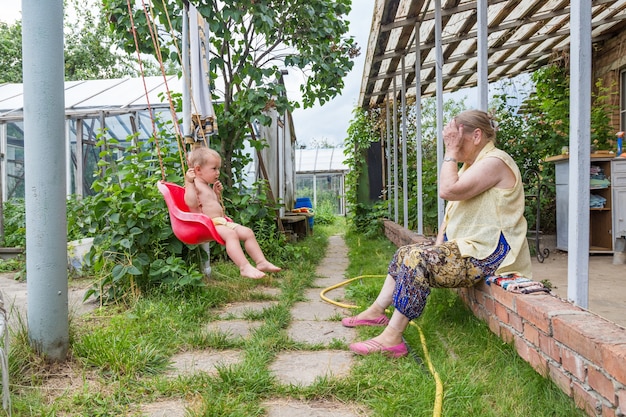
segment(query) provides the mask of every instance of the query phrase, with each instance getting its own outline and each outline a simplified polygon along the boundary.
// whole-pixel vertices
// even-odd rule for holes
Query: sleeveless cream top
[[[488,142],[478,155],[474,164],[485,157],[495,157],[501,159],[514,173],[516,180],[514,187],[509,189],[492,188],[470,199],[462,201],[451,201],[447,203],[444,220],[447,224],[445,232],[448,240],[456,242],[462,255],[479,259],[484,259],[493,253],[502,233],[510,247],[510,251],[496,271],[497,276],[515,273],[528,278],[532,278],[530,254],[526,236],[527,232],[527,223],[524,217],[525,197],[520,171],[513,159],[505,152],[496,148],[493,142]],[[459,172],[459,176],[471,168],[464,164]]]

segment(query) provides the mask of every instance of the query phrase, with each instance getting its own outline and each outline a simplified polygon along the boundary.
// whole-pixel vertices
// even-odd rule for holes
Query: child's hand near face
[[[191,169],[188,169],[185,175],[185,180],[190,183],[194,183],[195,177],[196,177],[195,172],[193,168],[189,168]]]
[[[215,182],[213,186],[213,189],[216,194],[220,195],[223,190],[223,186],[221,182],[219,180]]]

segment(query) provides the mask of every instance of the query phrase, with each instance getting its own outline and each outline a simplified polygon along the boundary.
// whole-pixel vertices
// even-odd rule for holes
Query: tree
[[[352,68],[354,59],[359,53],[353,39],[345,36],[348,30],[348,23],[345,19],[350,10],[351,0],[252,0],[248,1],[230,0],[202,2],[190,1],[207,21],[212,33],[210,41],[210,75],[217,104],[216,108],[223,161],[222,170],[230,187],[249,160],[243,154],[244,142],[250,134],[249,125],[256,120],[266,125],[271,121],[262,111],[274,108],[280,113],[297,108],[300,104],[286,97],[284,84],[276,81],[282,78],[282,70],[294,69],[303,73],[306,78],[301,87],[304,107],[310,107],[316,102],[322,104],[339,94],[344,86],[343,79]],[[180,46],[180,34],[182,27],[182,11],[180,2],[155,2],[148,11],[140,6],[133,9],[132,25],[127,0],[103,0],[104,9],[110,20],[110,26],[126,51],[135,51],[135,33],[140,52],[155,54],[156,50],[151,37],[155,25],[159,28],[161,56],[170,57],[175,50],[174,39]],[[255,147],[262,147],[262,143],[251,141]]]
[[[10,25],[0,21],[0,83],[20,83],[22,80],[22,60],[21,37],[22,29],[21,22]]]
[[[94,5],[96,1],[80,2],[76,0],[69,0],[65,12],[64,43],[65,79],[70,81],[77,80],[117,78],[128,76],[137,76],[137,58],[116,47],[110,36],[108,28],[108,21],[102,19]],[[22,83],[22,25],[20,20],[12,24],[0,23],[0,82]],[[146,63],[145,72],[151,75],[157,74],[157,67],[153,61]]]

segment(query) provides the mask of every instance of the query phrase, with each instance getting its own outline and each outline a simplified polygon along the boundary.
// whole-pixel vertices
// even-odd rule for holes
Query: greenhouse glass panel
[[[23,121],[18,122],[11,122],[7,124],[7,149],[6,153],[7,179],[7,199],[16,198],[25,198],[24,171],[24,132]]]

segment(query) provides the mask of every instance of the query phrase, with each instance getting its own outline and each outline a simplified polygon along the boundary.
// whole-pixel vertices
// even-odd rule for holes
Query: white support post
[[[437,136],[437,178],[439,179],[444,150],[443,149],[443,64],[442,41],[442,23],[441,0],[435,0],[435,57],[436,63],[435,67],[436,71],[436,114]],[[437,198],[438,206],[438,224],[441,225],[443,221],[445,207],[444,200],[439,197],[439,184],[437,188],[438,192]]]
[[[589,187],[591,108],[591,2],[575,1],[571,3],[570,20],[570,37],[571,41],[570,56],[570,140],[569,145],[570,155],[569,188],[568,249],[568,299],[583,308],[588,308],[589,248],[589,204],[590,194]]]
[[[407,151],[407,136],[406,113],[406,101],[405,56],[402,56],[401,61],[401,105],[402,141],[402,161],[403,183],[402,187],[403,189],[403,224],[404,228],[408,229],[408,216],[409,218],[408,209],[408,182]]]

